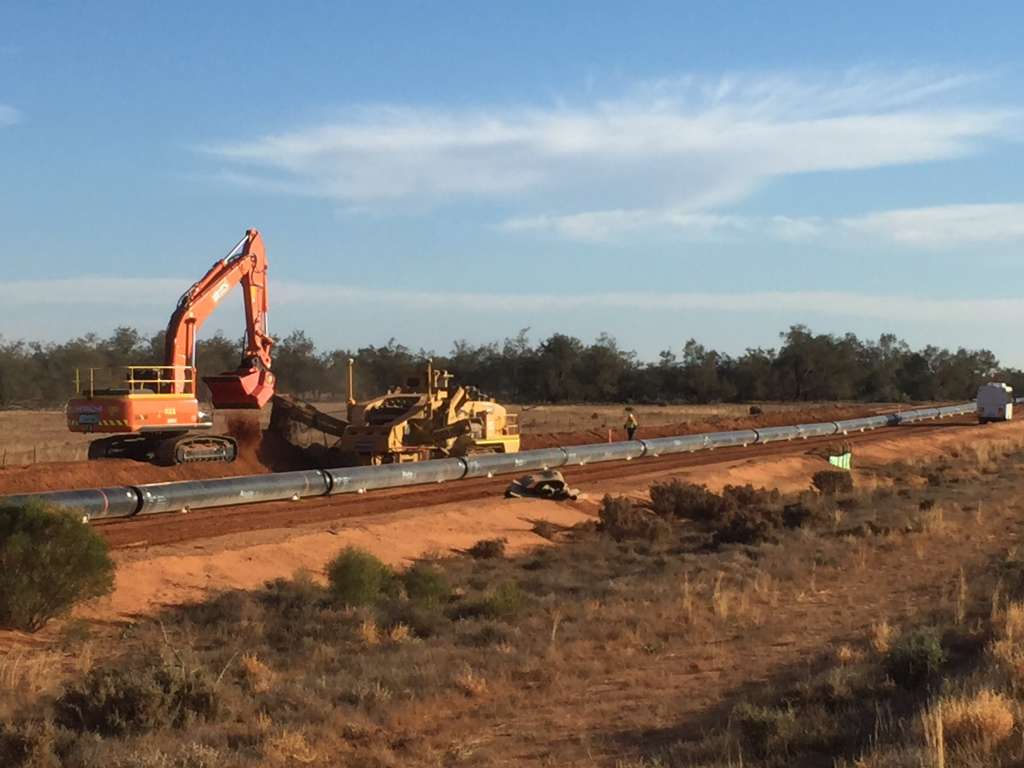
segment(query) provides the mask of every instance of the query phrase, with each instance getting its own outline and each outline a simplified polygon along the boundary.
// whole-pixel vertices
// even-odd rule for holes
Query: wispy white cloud
[[[12,106],[0,104],[0,126],[11,125],[20,122],[23,116],[21,112]]]
[[[660,235],[687,241],[743,241],[748,239],[769,237],[787,241],[807,240],[821,235],[825,229],[824,222],[817,218],[798,218],[782,216],[761,217],[695,212],[678,209],[626,209],[588,212],[557,216],[548,215],[509,219],[501,225],[504,230],[513,231],[550,233],[565,239],[592,242],[609,242],[632,235]]]
[[[550,234],[565,239],[589,242],[612,242],[640,235],[659,235],[685,241],[743,241],[766,240],[801,241],[819,239],[833,243],[862,243],[867,239],[881,240],[916,248],[943,249],[975,244],[1024,241],[1024,203],[960,204],[880,211],[840,218],[771,216],[763,217],[690,212],[676,209],[642,209],[597,211],[559,216],[554,215],[514,218],[503,222],[502,227],[507,230]]]
[[[841,224],[852,231],[883,238],[907,245],[931,248],[943,248],[966,244],[978,244],[1024,240],[1024,203],[1000,204],[963,204],[883,211],[841,220]]]
[[[853,71],[830,77],[771,76],[689,77],[641,84],[625,98],[574,105],[504,109],[443,110],[403,106],[366,106],[348,110],[332,121],[277,133],[210,144],[203,148],[236,183],[328,198],[347,203],[429,203],[450,199],[482,198],[520,199],[529,194],[531,207],[554,206],[566,213],[601,209],[627,219],[631,208],[700,212],[741,199],[764,181],[779,176],[817,171],[863,169],[956,157],[976,150],[987,139],[1019,130],[1019,113],[987,106],[953,106],[949,101],[972,80],[963,75],[945,76],[919,71],[888,73]],[[696,218],[685,227],[703,227]]]
[[[279,281],[273,286],[275,314],[288,314],[290,307],[400,307],[404,310],[442,310],[453,313],[464,312],[471,316],[509,316],[520,319],[528,313],[570,313],[579,310],[672,313],[694,311],[745,314],[773,313],[795,318],[810,316],[856,318],[947,325],[981,325],[992,322],[1024,323],[1024,299],[975,299],[933,298],[905,295],[869,295],[852,292],[812,291],[770,291],[742,293],[668,292],[616,292],[575,294],[557,293],[517,293],[435,292],[287,281]],[[0,285],[0,303],[9,307],[78,307],[86,304],[149,307],[169,306],[188,282],[184,279],[100,278],[73,278],[42,281],[6,281]]]

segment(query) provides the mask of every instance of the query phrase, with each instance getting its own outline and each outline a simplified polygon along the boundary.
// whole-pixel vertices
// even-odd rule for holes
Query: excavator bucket
[[[203,377],[203,381],[210,388],[213,406],[217,409],[260,409],[274,396],[273,376],[267,371],[254,368],[223,373],[219,375]]]

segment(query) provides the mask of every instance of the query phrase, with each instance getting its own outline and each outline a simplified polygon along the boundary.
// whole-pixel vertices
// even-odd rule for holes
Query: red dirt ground
[[[595,517],[599,500],[604,494],[642,496],[651,482],[675,477],[717,489],[728,483],[775,487],[785,492],[806,489],[812,473],[826,464],[796,444],[777,443],[754,450],[734,449],[690,457],[692,464],[666,465],[656,460],[573,468],[572,475],[586,491],[579,502],[554,503],[535,499],[504,499],[500,481],[469,480],[439,489],[407,489],[300,502],[271,503],[257,507],[198,511],[187,515],[162,515],[101,524],[98,528],[114,547],[119,569],[116,594],[92,605],[84,614],[107,619],[151,611],[160,605],[187,602],[217,589],[254,587],[268,579],[289,574],[301,568],[320,574],[328,559],[346,545],[362,546],[395,565],[427,553],[464,548],[483,538],[506,537],[512,550],[548,544],[531,530],[539,518],[566,525]],[[1024,424],[1017,422],[986,426],[947,423],[909,426],[853,436],[859,485],[866,490],[874,481],[869,470],[899,461],[941,456],[949,450],[991,442],[1020,440],[1024,434]],[[420,499],[418,504],[405,505],[402,494]],[[461,485],[478,485],[461,497]]]
[[[642,423],[636,435],[640,438],[652,438],[720,431],[831,421],[869,416],[894,410],[892,406],[887,407],[848,405],[827,405],[769,413],[739,418],[716,416],[674,424],[645,427]],[[573,433],[538,433],[522,435],[522,450],[584,444],[608,441],[609,430],[613,441],[626,440],[625,429],[592,429]]]

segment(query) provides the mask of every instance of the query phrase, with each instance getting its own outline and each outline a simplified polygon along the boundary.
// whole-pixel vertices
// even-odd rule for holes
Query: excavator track
[[[93,441],[89,447],[89,459],[124,458],[166,466],[204,462],[233,462],[238,456],[237,442],[230,436],[182,433],[168,434],[136,434],[118,435]]]
[[[233,438],[222,435],[204,435],[184,434],[161,440],[155,445],[155,463],[165,465],[173,465],[206,462],[233,462],[239,453],[237,443]]]
[[[112,458],[117,459],[123,458],[139,461],[152,461],[155,456],[155,445],[153,439],[149,436],[137,434],[122,434],[94,440],[89,444],[88,457],[91,460]]]

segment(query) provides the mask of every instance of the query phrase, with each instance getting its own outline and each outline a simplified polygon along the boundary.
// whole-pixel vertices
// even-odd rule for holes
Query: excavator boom
[[[274,394],[274,378],[270,370],[272,341],[267,328],[268,298],[267,274],[268,264],[261,234],[256,230],[248,230],[245,235],[225,257],[214,264],[203,277],[182,295],[168,325],[165,340],[165,364],[183,370],[195,367],[195,350],[198,331],[228,293],[237,285],[241,285],[246,321],[245,347],[239,367],[235,370],[202,378],[210,390],[214,407],[220,409],[262,408]]]

